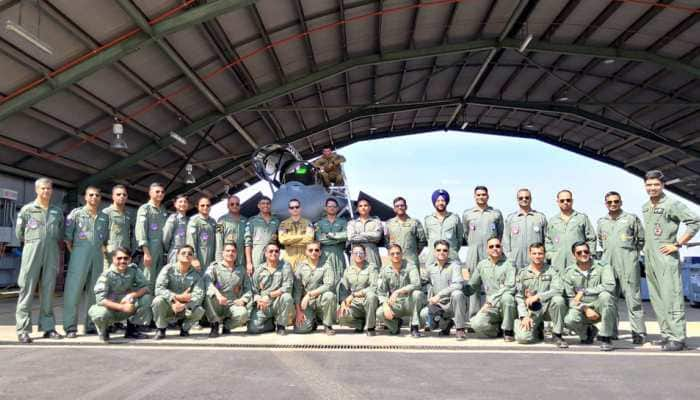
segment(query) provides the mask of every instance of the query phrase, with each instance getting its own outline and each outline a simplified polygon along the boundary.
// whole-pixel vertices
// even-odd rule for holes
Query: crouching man
[[[360,244],[354,244],[352,248],[352,262],[345,271],[339,287],[341,302],[337,313],[340,324],[355,327],[355,333],[362,333],[366,327],[368,336],[376,336],[376,315],[378,304],[378,299],[376,293],[377,273],[373,265],[367,262],[365,248]]]
[[[250,282],[243,264],[238,264],[237,245],[233,242],[228,242],[223,245],[222,256],[222,261],[214,261],[207,269],[204,276],[204,283],[206,290],[205,304],[207,312],[207,317],[211,325],[209,337],[219,337],[219,326],[223,324],[222,331],[223,335],[230,334],[232,329],[246,325],[249,319],[249,312],[248,305],[252,298]]]
[[[265,262],[256,267],[251,283],[254,305],[248,327],[248,333],[261,333],[275,330],[278,335],[286,335],[286,327],[294,309],[294,302],[291,294],[293,289],[293,275],[290,266],[280,258],[280,247],[275,243],[270,243],[265,247],[264,254]]]
[[[533,243],[528,248],[528,254],[531,261],[529,265],[519,271],[516,280],[516,301],[519,320],[515,322],[515,340],[521,344],[530,344],[544,340],[544,320],[551,321],[555,345],[559,348],[568,348],[567,342],[563,339],[562,335],[567,306],[563,294],[563,285],[558,273],[554,271],[552,267],[545,265],[545,247],[543,243]]]
[[[102,341],[107,343],[110,339],[109,332],[109,325],[127,319],[127,325],[124,337],[134,339],[145,339],[145,335],[139,332],[138,326],[147,325],[151,322],[151,307],[152,297],[149,293],[148,282],[136,264],[131,264],[130,250],[118,246],[112,253],[112,262],[108,269],[101,274],[94,288],[96,304],[91,306],[88,311],[89,316],[95,324]]]
[[[377,311],[377,320],[389,328],[389,334],[394,335],[399,335],[402,318],[410,323],[411,336],[417,338],[421,336],[420,331],[419,313],[425,304],[425,296],[421,290],[421,282],[418,268],[413,264],[403,259],[403,253],[400,245],[393,243],[388,248],[391,265],[383,267],[378,278],[377,291],[380,305]]]
[[[180,326],[180,336],[185,337],[189,336],[189,331],[193,324],[200,320],[206,311],[201,305],[204,297],[204,285],[199,272],[192,265],[194,254],[194,248],[189,245],[185,245],[177,251],[177,263],[169,264],[162,268],[156,280],[156,296],[152,304],[153,315],[157,331],[155,340],[165,339],[168,322],[175,318]]]
[[[319,242],[312,242],[306,245],[306,258],[299,263],[296,268],[293,294],[296,310],[294,333],[309,333],[315,330],[320,322],[324,327],[324,332],[328,335],[334,335],[333,322],[336,313],[337,303],[337,298],[335,294],[335,270],[332,265],[325,260],[321,261],[321,246]]]

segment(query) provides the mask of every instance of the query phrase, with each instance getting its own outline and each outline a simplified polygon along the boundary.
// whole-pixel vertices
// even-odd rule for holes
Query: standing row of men
[[[602,249],[602,260],[609,265],[615,281],[612,296],[624,295],[630,315],[634,343],[641,343],[646,332],[641,311],[639,257],[642,248],[646,257],[651,300],[659,319],[665,350],[683,349],[685,337],[685,320],[678,262],[678,248],[688,242],[700,227],[700,220],[684,204],[668,199],[663,193],[663,174],[652,170],[644,180],[650,200],[644,207],[644,225],[635,215],[622,211],[622,197],[614,191],[604,195],[609,214],[598,221],[597,235],[587,216],[574,210],[572,192],[563,189],[556,196],[561,213],[547,220],[543,214],[532,209],[530,190],[522,189],[517,192],[518,210],[504,220],[501,213],[488,205],[488,188],[481,186],[474,189],[475,207],[464,212],[462,218],[446,210],[451,198],[445,190],[438,190],[431,195],[435,212],[425,218],[423,224],[407,215],[405,198],[394,199],[395,217],[383,224],[372,216],[370,204],[365,199],[358,202],[358,218],[348,222],[338,217],[338,203],[332,198],[326,201],[326,216],[313,224],[301,217],[301,203],[295,199],[289,202],[290,218],[282,222],[270,213],[271,201],[265,197],[257,204],[261,213],[247,220],[240,215],[240,200],[234,196],[228,200],[229,213],[216,222],[209,216],[210,200],[202,197],[197,204],[198,214],[188,219],[185,213],[188,207],[185,196],[175,200],[176,213],[168,216],[162,204],[165,189],[157,183],[150,186],[150,201],[139,208],[132,237],[131,220],[125,211],[126,189],[118,185],[113,191],[113,205],[98,213],[100,190],[88,188],[85,195],[86,205],[72,211],[63,223],[61,211],[50,206],[51,182],[45,178],[36,181],[37,199],[23,208],[18,217],[17,236],[25,245],[19,282],[21,290],[17,311],[17,331],[20,342],[30,342],[31,323],[28,312],[33,288],[42,280],[42,304],[39,324],[46,337],[61,337],[55,330],[49,293],[53,292],[52,265],[58,254],[58,240],[65,240],[71,255],[66,285],[64,326],[68,337],[77,336],[77,308],[82,293],[86,296],[88,305],[94,304],[95,294],[92,289],[105,263],[118,247],[127,247],[133,242],[143,251],[142,272],[153,294],[161,267],[175,263],[179,249],[189,244],[193,249],[192,267],[201,275],[212,262],[222,260],[226,243],[236,243],[236,265],[244,265],[250,277],[267,258],[266,245],[276,241],[284,246],[287,260],[293,269],[308,257],[306,245],[315,240],[319,242],[336,282],[343,278],[346,269],[344,251],[346,244],[361,246],[369,264],[379,272],[381,264],[378,247],[395,243],[401,247],[403,258],[419,268],[419,255],[425,246],[433,247],[442,239],[448,244],[448,259],[459,263],[458,251],[464,241],[469,249],[462,271],[463,279],[474,274],[480,262],[488,258],[489,240],[496,238],[510,264],[519,270],[529,266],[532,257],[530,245],[544,243],[548,262],[560,276],[578,262],[573,245],[584,241],[592,254],[598,244]],[[479,300],[482,289],[464,286],[462,294],[469,297],[465,326],[484,309]],[[423,281],[439,253],[436,248],[428,254],[422,273]],[[686,223],[687,230],[679,239],[677,235],[679,222]],[[92,321],[87,317],[86,332],[94,332]]]

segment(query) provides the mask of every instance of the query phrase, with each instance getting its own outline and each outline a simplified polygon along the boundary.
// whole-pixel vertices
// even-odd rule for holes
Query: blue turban
[[[443,198],[447,204],[449,204],[450,198],[449,194],[446,190],[442,189],[438,189],[433,192],[431,197],[432,201],[432,204],[436,204],[435,203],[439,197]]]

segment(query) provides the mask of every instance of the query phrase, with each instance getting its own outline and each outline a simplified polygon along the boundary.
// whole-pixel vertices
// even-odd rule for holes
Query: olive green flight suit
[[[386,222],[387,236],[387,245],[395,243],[402,247],[403,254],[403,258],[415,266],[420,269],[420,263],[419,256],[427,243],[426,235],[421,222],[416,219],[408,217],[405,220],[395,217],[390,219]]]
[[[189,331],[193,325],[203,317],[205,310],[202,305],[205,294],[205,290],[204,281],[199,273],[191,266],[185,274],[181,273],[177,264],[168,264],[161,269],[156,281],[156,296],[153,300],[152,305],[153,318],[157,328],[162,329],[167,327],[170,320],[182,321],[182,330]],[[186,308],[182,312],[175,314],[171,306],[176,296],[182,294],[188,289],[190,289],[191,301],[186,304]]]
[[[400,330],[401,320],[407,320],[410,326],[420,326],[420,312],[425,305],[426,301],[425,295],[421,290],[421,280],[419,271],[417,267],[409,261],[403,259],[398,273],[391,265],[384,266],[381,270],[378,277],[377,294],[379,301],[379,306],[376,312],[377,320],[389,328],[390,332],[397,334]],[[384,311],[385,307],[390,309],[395,316],[390,320],[385,318]],[[398,294],[393,305],[387,303],[394,292]]]
[[[376,268],[375,273],[381,268],[382,263],[378,247],[382,240],[383,234],[383,229],[381,221],[375,217],[370,217],[363,222],[359,217],[347,223],[347,236],[348,240],[351,245],[359,244],[364,247],[367,261],[372,267]]]
[[[151,286],[150,289],[155,292],[155,283],[160,271],[167,260],[165,260],[163,241],[163,228],[168,215],[164,207],[156,207],[149,202],[140,206],[137,212],[135,231],[135,236],[138,248],[148,247],[152,260],[152,264],[151,268],[147,268],[143,263],[139,266],[142,268],[144,275],[149,281]]]
[[[200,264],[200,274],[204,274],[208,266],[215,260],[216,240],[216,223],[214,219],[210,217],[204,217],[198,214],[189,219],[186,237],[186,243],[194,248],[195,256]]]
[[[152,318],[151,306],[153,298],[151,294],[147,293],[135,300],[134,305],[136,310],[134,314],[130,314],[114,311],[101,304],[105,300],[120,303],[126,295],[144,288],[148,288],[148,282],[136,264],[131,264],[124,273],[119,272],[116,266],[112,265],[100,275],[94,288],[96,303],[89,308],[88,313],[95,324],[98,332],[103,333],[111,324],[128,319],[133,325],[148,325]]]
[[[661,246],[676,243],[680,222],[686,225],[687,232],[693,237],[700,229],[700,217],[689,209],[685,204],[662,195],[658,204],[654,205],[650,202],[645,203],[642,208],[644,221],[645,241],[644,249],[647,281],[649,290],[650,299],[659,323],[662,337],[674,341],[684,342],[686,338],[686,318],[682,280],[680,272],[680,256],[678,252],[667,255],[663,255],[660,251]]]
[[[212,322],[223,322],[224,327],[228,329],[233,329],[237,327],[246,326],[249,319],[252,296],[250,281],[246,273],[244,264],[237,264],[231,269],[227,267],[223,261],[214,261],[206,270],[204,277],[204,283],[206,290],[205,304],[207,313],[208,320]],[[227,305],[221,305],[216,297],[215,288],[228,300]],[[240,299],[244,301],[246,305],[237,305],[233,302]]]
[[[310,221],[304,218],[300,218],[299,221],[294,221],[291,217],[281,222],[278,231],[278,237],[280,244],[284,246],[284,258],[295,272],[298,263],[305,259],[305,255],[306,245],[314,240],[314,228]]]
[[[639,262],[640,252],[644,246],[644,230],[641,220],[635,215],[623,211],[615,220],[608,215],[599,219],[597,225],[597,233],[599,246],[602,250],[602,261],[612,266],[616,282],[616,290],[613,294],[616,302],[621,291],[624,296],[632,331],[638,334],[646,334],[641,297],[641,287],[640,283],[641,277]]]
[[[581,271],[576,264],[570,265],[562,274],[564,289],[570,306],[564,321],[566,327],[576,332],[583,341],[587,336],[587,325],[596,324],[599,330],[599,336],[610,337],[614,334],[614,326],[617,322],[616,313],[616,304],[613,294],[615,290],[615,279],[611,266],[592,260],[592,267],[586,272]],[[582,308],[583,304],[590,307],[600,315],[600,320],[596,323],[587,319]],[[571,301],[581,289],[584,293],[581,303],[578,307]]]
[[[107,247],[107,251],[105,255],[105,262],[104,267],[106,271],[112,263],[112,256],[115,249],[119,247],[123,247],[132,250],[133,241],[132,232],[134,225],[134,220],[126,209],[122,213],[112,205],[103,209],[102,212],[109,218],[109,229]]]
[[[19,289],[16,312],[16,330],[18,335],[25,333],[30,334],[32,330],[31,313],[33,294],[37,284],[41,286],[39,319],[38,323],[40,331],[48,332],[55,330],[55,319],[53,311],[53,297],[60,255],[59,242],[64,237],[64,220],[62,210],[54,206],[50,206],[46,209],[42,208],[36,201],[23,206],[17,215],[15,233],[19,241],[23,243],[20,270],[17,282]]]
[[[545,236],[547,229],[547,217],[542,213],[531,209],[529,213],[524,214],[519,211],[514,212],[508,215],[505,222],[502,242],[503,252],[506,256],[517,269],[522,269],[530,264],[529,255],[529,245],[536,243],[545,243]]]
[[[245,228],[248,220],[242,216],[235,217],[229,213],[227,213],[218,219],[216,230],[216,255],[215,259],[220,262],[223,258],[223,249],[225,244],[230,243],[235,243],[237,251],[237,265],[241,265],[245,266]]]
[[[376,292],[378,275],[377,270],[373,265],[365,261],[362,268],[353,263],[347,268],[340,283],[339,294],[339,302],[344,301],[349,295],[353,295],[349,313],[339,319],[338,323],[342,325],[350,326],[356,329],[374,329],[376,325],[376,313],[378,306],[378,298]],[[357,297],[358,294],[363,297]]]
[[[436,261],[426,267],[426,273],[428,280],[426,306],[421,310],[420,314],[421,326],[426,324],[430,325],[431,317],[428,304],[431,297],[439,295],[440,301],[439,303],[444,311],[445,320],[440,321],[439,329],[444,329],[446,320],[451,318],[454,322],[456,328],[461,329],[465,328],[466,320],[466,312],[467,308],[465,295],[462,291],[464,281],[462,273],[462,267],[458,261],[449,261],[444,266],[440,266],[439,262]]]
[[[69,264],[64,291],[64,307],[63,324],[65,332],[77,331],[77,321],[81,297],[85,299],[87,308],[91,307],[95,302],[94,288],[98,278],[104,269],[104,247],[108,241],[109,219],[107,215],[98,211],[93,219],[86,206],[73,209],[66,219],[65,228],[65,240],[72,243],[72,250],[70,254]],[[85,328],[87,332],[95,327],[86,313]]]
[[[515,340],[521,344],[530,344],[542,340],[544,336],[544,321],[552,321],[552,333],[559,335],[563,334],[564,320],[568,308],[564,295],[563,284],[559,274],[550,266],[544,265],[540,273],[530,266],[519,270],[516,279],[516,293],[515,298],[517,305],[517,312],[520,320],[528,316],[533,320],[532,328],[528,330],[522,329],[519,321],[515,321]],[[541,306],[539,310],[529,309],[525,302],[528,293],[539,296]]]
[[[189,217],[187,215],[176,213],[172,213],[167,217],[163,230],[163,247],[164,251],[167,255],[166,263],[173,264],[177,262],[177,251],[186,244],[187,225],[189,221]]]
[[[300,306],[306,293],[313,291],[318,291],[321,295],[309,299],[307,307],[303,312],[305,316],[305,320],[301,326],[294,326],[294,333],[308,333],[313,332],[319,322],[325,326],[332,326],[335,318],[338,302],[334,289],[336,284],[335,277],[335,272],[332,266],[328,263],[321,260],[316,268],[312,267],[309,261],[302,261],[298,264],[294,275],[295,277],[293,291],[294,303]]]
[[[282,326],[287,326],[294,312],[294,301],[292,296],[294,280],[293,274],[290,266],[285,261],[280,260],[277,268],[271,271],[267,267],[266,263],[261,264],[256,267],[253,275],[251,284],[254,302],[252,309],[249,323],[247,329],[249,333],[261,333],[275,330],[275,325]],[[269,307],[264,311],[258,309],[255,303],[261,298],[269,297],[270,293],[279,289],[282,291],[282,295],[271,300]]]
[[[478,334],[491,337],[497,336],[500,327],[503,331],[512,331],[514,327],[514,320],[517,313],[514,295],[515,291],[515,280],[516,270],[504,256],[494,264],[489,257],[479,262],[471,275],[469,282],[465,286],[466,295],[479,291],[483,284],[487,302],[493,306],[485,311],[478,311],[470,320],[471,327]]]
[[[447,211],[444,219],[439,219],[436,213],[426,216],[424,222],[427,239],[428,254],[425,265],[429,265],[435,262],[434,252],[433,251],[435,242],[439,240],[447,240],[450,244],[449,259],[455,261],[459,262],[459,252],[462,242],[464,234],[463,226],[458,215]]]
[[[343,185],[342,165],[346,160],[343,156],[333,153],[328,157],[322,156],[313,162],[313,165],[320,170],[319,173],[322,179],[324,186],[329,187],[333,184],[339,186]]]
[[[596,236],[594,228],[587,216],[574,210],[567,222],[562,219],[561,214],[554,215],[548,222],[547,233],[545,238],[546,256],[555,270],[561,273],[570,265],[576,264],[575,258],[572,253],[571,248],[574,243],[581,241],[585,241],[588,245],[592,254],[596,253]]]
[[[277,236],[280,220],[276,217],[272,216],[269,222],[265,221],[261,214],[255,216],[248,219],[245,230],[245,247],[252,247],[252,261],[254,268],[263,263],[265,260],[264,252],[265,246],[271,242],[277,242]]]
[[[487,243],[489,239],[496,238],[501,239],[503,235],[503,219],[501,211],[488,206],[483,210],[477,207],[467,210],[463,214],[462,219],[464,236],[468,249],[465,265],[471,274],[480,262],[487,257]],[[471,318],[479,311],[481,304],[481,289],[479,288],[470,295],[468,301],[468,317]]]
[[[335,282],[340,282],[347,265],[344,250],[347,237],[347,221],[342,218],[336,218],[332,223],[327,217],[318,221],[315,225],[315,239],[321,243],[322,257],[332,268],[334,270]]]

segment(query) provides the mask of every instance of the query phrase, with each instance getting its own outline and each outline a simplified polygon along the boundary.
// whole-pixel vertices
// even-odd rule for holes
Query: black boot
[[[125,331],[124,338],[131,339],[146,339],[147,337],[146,335],[140,332],[138,327],[130,322],[128,321],[127,320],[127,325]]]
[[[165,339],[166,335],[166,328],[157,328],[157,330],[156,334],[154,338],[157,340]]]
[[[210,332],[208,336],[210,338],[215,338],[219,336],[219,322],[211,322],[210,327]]]
[[[277,325],[276,330],[276,334],[282,336],[288,335],[287,334],[286,329],[284,325]]]
[[[110,337],[110,335],[108,327],[107,327],[101,331],[99,335],[100,339],[103,343],[109,343]]]

